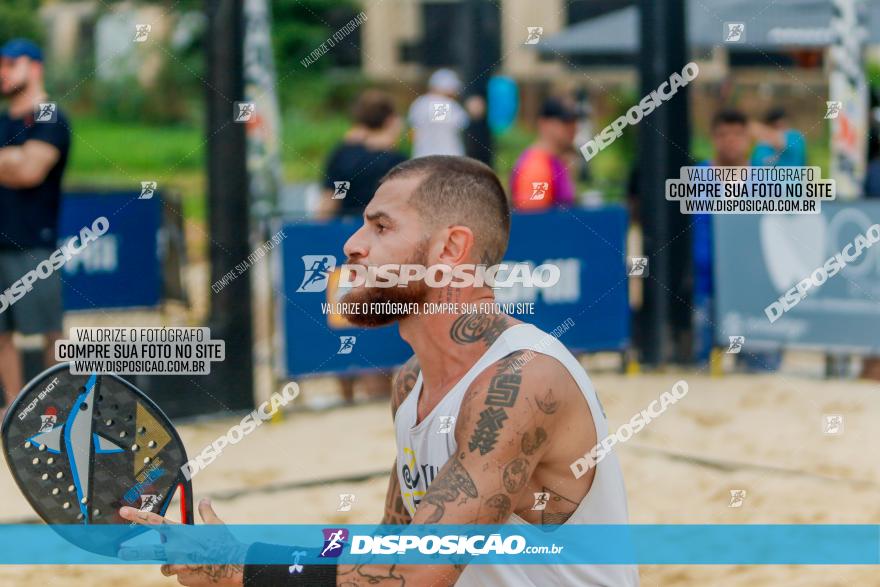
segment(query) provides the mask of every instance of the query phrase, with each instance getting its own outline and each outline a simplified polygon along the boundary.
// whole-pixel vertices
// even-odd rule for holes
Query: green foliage
[[[524,127],[516,124],[504,132],[494,136],[494,147],[495,151],[494,168],[505,187],[509,188],[510,177],[514,164],[521,154],[535,139],[535,135]]]
[[[38,10],[40,4],[39,0],[1,0],[0,5],[0,45],[13,38],[22,37],[28,38],[38,43],[42,41],[44,37],[43,27],[39,19]]]
[[[93,116],[72,116],[73,143],[66,180],[72,184],[100,182],[112,182],[118,185],[131,182],[136,178],[170,181],[182,173],[202,173],[204,141],[203,132],[196,127],[180,126],[160,126],[144,123],[125,123],[109,121],[100,112]]]
[[[869,87],[876,92],[880,92],[880,62],[876,61],[868,61],[866,64],[866,75]]]
[[[337,29],[330,23],[341,14],[357,13],[357,4],[352,0],[298,0],[294,2],[287,0],[272,0],[271,4],[273,24],[272,35],[275,54],[279,72],[301,67],[299,62],[322,44]],[[334,64],[332,51],[309,68],[324,71]]]
[[[330,72],[318,74],[314,72],[286,74],[283,69],[278,67],[278,86],[279,100],[283,109],[299,112],[305,115],[321,117],[333,112],[347,116],[357,96],[368,87],[376,86],[357,72],[341,74]]]

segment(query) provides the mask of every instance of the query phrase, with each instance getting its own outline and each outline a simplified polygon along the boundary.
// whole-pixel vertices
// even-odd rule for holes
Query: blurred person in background
[[[474,96],[468,99],[464,108],[459,104],[458,97],[462,89],[462,84],[457,74],[450,69],[440,69],[433,73],[428,82],[428,92],[420,96],[411,104],[408,115],[408,123],[412,130],[412,158],[433,155],[448,155],[461,156],[465,155],[465,147],[462,134],[469,124],[472,118],[481,118],[485,113],[485,103],[481,98]]]
[[[582,86],[576,91],[575,96],[577,105],[578,119],[576,126],[576,135],[572,147],[576,154],[574,168],[578,179],[585,183],[589,183],[592,179],[589,164],[576,146],[582,145],[594,138],[594,126],[592,118],[593,112],[590,96],[588,89]]]
[[[713,240],[711,214],[696,214],[693,219],[692,230],[692,247],[694,276],[693,291],[694,323],[694,357],[697,362],[706,363],[709,359],[714,342],[713,329],[714,290],[713,275]],[[739,110],[727,109],[719,112],[713,117],[710,132],[713,153],[711,159],[701,162],[700,166],[722,167],[727,166],[749,166],[749,153],[751,146],[751,133],[747,116]],[[742,352],[736,356],[736,363],[746,371],[776,371],[781,362],[781,351],[757,352]]]
[[[353,126],[328,158],[323,178],[321,203],[317,216],[323,220],[348,216],[360,219],[366,206],[372,198],[382,178],[395,166],[407,158],[396,149],[403,126],[390,96],[382,91],[371,89],[364,92],[358,97],[352,110]],[[357,376],[343,376],[339,378],[341,395],[346,403],[353,403],[356,382],[370,398],[380,396],[389,392],[391,373],[379,373]]]
[[[349,216],[360,217],[378,186],[380,180],[388,171],[407,158],[396,147],[402,131],[402,121],[396,113],[394,103],[389,95],[379,90],[367,90],[359,96],[352,110],[353,125],[339,145],[333,150],[326,163],[323,180],[321,203],[318,212],[319,219]]]
[[[694,358],[699,363],[708,363],[714,342],[712,322],[714,287],[712,271],[712,256],[713,242],[711,214],[694,214],[691,225],[693,262]],[[710,136],[712,147],[711,159],[700,162],[699,166],[748,166],[751,141],[747,117],[740,110],[726,109],[715,114],[710,125]]]
[[[749,129],[757,143],[751,157],[751,165],[756,166],[805,166],[807,161],[806,152],[806,141],[800,132],[790,127],[785,109],[780,108],[773,108],[765,116],[762,122],[754,122]]]
[[[512,170],[510,185],[513,208],[522,211],[546,210],[555,207],[571,207],[575,200],[575,186],[570,170],[570,159],[577,130],[579,115],[574,104],[558,98],[550,97],[543,103],[538,119],[538,139],[520,155]]]
[[[48,97],[44,85],[44,69],[41,48],[27,39],[15,39],[0,47],[0,92],[8,101],[8,110],[0,114],[0,292],[4,292],[48,258],[58,246],[57,224],[61,195],[61,182],[70,146],[70,128],[66,117]],[[21,353],[14,345],[13,334],[31,335],[42,334],[45,342],[44,360],[47,366],[54,364],[54,342],[61,336],[62,320],[61,277],[58,269],[45,278],[40,273],[31,290],[13,300],[6,296],[6,303],[0,301],[0,375],[7,407],[24,385]]]

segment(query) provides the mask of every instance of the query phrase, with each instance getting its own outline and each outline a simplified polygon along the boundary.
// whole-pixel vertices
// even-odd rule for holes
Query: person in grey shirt
[[[468,98],[463,108],[458,101],[458,97],[462,90],[462,83],[454,71],[447,69],[440,69],[435,72],[429,80],[427,93],[417,98],[410,107],[408,115],[408,123],[412,131],[412,158],[433,155],[446,155],[461,156],[465,155],[463,133],[473,118],[481,118],[485,112],[485,101],[476,95]]]

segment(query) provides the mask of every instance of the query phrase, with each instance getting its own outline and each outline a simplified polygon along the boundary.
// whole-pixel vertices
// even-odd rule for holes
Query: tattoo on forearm
[[[533,433],[527,432],[523,434],[521,444],[521,449],[524,454],[529,455],[534,454],[537,450],[547,439],[547,432],[541,427],[537,427]]]
[[[398,488],[396,495],[389,495],[386,502],[385,513],[382,523],[390,525],[406,525],[411,522],[411,518],[407,509],[406,509]]]
[[[503,483],[507,492],[511,494],[515,494],[521,490],[525,485],[528,479],[528,461],[522,457],[517,457],[505,466],[503,473]]]
[[[234,577],[243,574],[243,565],[226,564],[222,565],[186,565],[186,569],[184,573],[199,575],[207,578],[209,582],[217,583],[222,580]]]
[[[211,583],[217,583],[223,580],[243,575],[243,564],[205,564],[201,562],[229,557],[235,560],[239,559],[243,560],[248,547],[241,545],[236,547],[224,542],[204,544],[200,551],[194,554],[194,559],[197,564],[184,565],[186,569],[180,574],[191,574],[204,577]],[[163,575],[165,566],[163,564]]]
[[[371,566],[367,564],[360,564],[349,567],[340,566],[337,571],[338,585],[341,587],[359,587],[365,585],[376,585],[401,587],[406,585],[406,581],[403,575],[394,573],[397,565],[386,566],[382,565]],[[365,569],[366,566],[369,570]]]
[[[473,480],[458,458],[454,457],[449,462],[448,468],[442,470],[440,474],[430,485],[423,501],[434,506],[434,510],[425,522],[429,524],[438,522],[444,517],[446,505],[458,499],[460,495],[464,494],[464,499],[478,497],[478,491]]]
[[[523,352],[509,354],[499,365],[498,370],[489,383],[488,391],[484,403],[487,407],[481,412],[468,445],[470,452],[479,451],[483,457],[494,448],[505,421],[508,417],[504,408],[513,406],[517,399],[522,381],[521,374],[515,365],[515,361]]]

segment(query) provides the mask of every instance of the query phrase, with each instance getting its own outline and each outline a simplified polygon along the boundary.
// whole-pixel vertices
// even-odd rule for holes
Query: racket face
[[[181,522],[192,523],[192,499],[190,482],[180,472],[187,459],[183,444],[169,420],[145,394],[116,375],[72,375],[66,363],[49,369],[28,383],[10,407],[0,429],[6,459],[17,485],[39,516],[49,525],[129,524],[118,515],[119,507],[128,506],[164,515],[176,491],[181,490]],[[95,533],[95,543],[82,544],[82,537],[92,533],[77,532],[76,544],[91,551],[115,555],[120,540],[111,539],[112,533]],[[131,536],[139,532],[139,527],[133,527]]]

